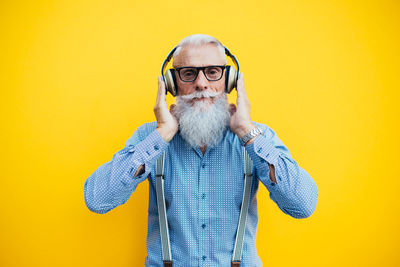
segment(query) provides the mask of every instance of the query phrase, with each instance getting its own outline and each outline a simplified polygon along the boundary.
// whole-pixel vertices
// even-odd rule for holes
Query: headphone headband
[[[164,74],[164,69],[165,67],[171,59],[173,55],[173,54],[177,48],[179,46],[177,46],[173,48],[169,53],[167,57],[164,61],[162,65],[161,71],[161,75],[163,78]]]
[[[240,70],[239,63],[235,56],[232,54],[231,53],[228,48],[224,46],[225,52],[225,54],[231,58],[235,64],[237,71],[237,73],[240,73]]]

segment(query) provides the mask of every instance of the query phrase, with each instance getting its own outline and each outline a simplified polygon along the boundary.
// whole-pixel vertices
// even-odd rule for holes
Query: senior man
[[[270,197],[283,212],[295,218],[307,218],[315,211],[318,195],[318,188],[309,174],[297,164],[286,147],[271,128],[266,125],[252,121],[250,114],[250,104],[245,91],[243,74],[241,72],[237,80],[237,97],[236,104],[229,104],[225,90],[226,60],[224,46],[216,39],[210,36],[198,34],[186,37],[178,45],[173,55],[173,65],[176,78],[177,93],[176,102],[168,109],[165,97],[166,93],[165,84],[162,77],[158,77],[158,92],[154,111],[157,122],[143,123],[127,141],[124,148],[115,153],[111,161],[102,165],[85,181],[84,190],[86,204],[91,211],[103,214],[126,202],[139,184],[148,178],[149,183],[149,198],[146,266],[163,266],[163,259],[156,191],[156,161],[164,151],[165,158],[164,181],[165,199],[171,252],[174,266],[230,266],[232,259],[243,197],[244,176],[243,171],[243,146],[250,157],[252,164],[252,182],[241,256],[241,266],[262,266],[256,247],[256,234],[258,218],[256,195],[260,181],[268,189]],[[191,67],[189,72],[182,72],[186,67]]]

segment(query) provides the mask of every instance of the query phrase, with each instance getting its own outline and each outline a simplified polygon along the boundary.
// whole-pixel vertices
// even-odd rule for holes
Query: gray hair
[[[174,52],[173,54],[173,58],[177,56],[181,50],[182,47],[185,46],[190,45],[199,46],[210,43],[216,45],[219,50],[220,50],[221,54],[225,56],[225,49],[223,45],[220,41],[213,37],[209,35],[203,34],[195,34],[188,36],[183,39],[178,43],[177,48]]]

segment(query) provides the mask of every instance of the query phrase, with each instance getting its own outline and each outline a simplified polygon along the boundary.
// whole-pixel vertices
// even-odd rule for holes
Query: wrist
[[[176,132],[172,129],[170,129],[163,127],[157,127],[156,129],[165,142],[169,142],[174,136]]]
[[[253,129],[256,127],[253,123],[248,123],[250,124],[247,124],[241,127],[236,130],[236,134],[239,138],[240,139],[241,139],[248,133]]]
[[[255,141],[256,137],[260,135],[262,132],[262,130],[258,127],[254,126],[253,128],[248,131],[245,135],[240,138],[241,143],[245,146],[249,144],[250,144]]]

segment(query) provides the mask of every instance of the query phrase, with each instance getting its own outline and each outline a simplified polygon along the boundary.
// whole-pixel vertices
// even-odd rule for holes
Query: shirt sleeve
[[[157,159],[169,144],[163,140],[157,130],[153,130],[149,135],[142,140],[139,128],[126,143],[125,147],[121,150],[115,153],[112,160],[98,167],[96,171],[85,180],[84,187],[84,196],[87,207],[92,211],[96,213],[104,214],[118,206],[127,202],[131,195],[135,190],[138,184],[145,180],[150,173],[152,167]],[[145,165],[145,171],[140,175],[133,177],[140,165]]]
[[[267,127],[263,134],[256,137],[252,143],[245,146],[246,150],[249,154],[252,160],[255,173],[260,180],[268,189],[270,197],[284,213],[296,218],[307,218],[315,211],[318,197],[318,188],[312,177],[303,169],[302,169],[292,157],[288,149],[277,136],[271,128]],[[274,183],[269,177],[270,170],[268,164],[274,165],[275,169],[275,176],[278,183]]]

